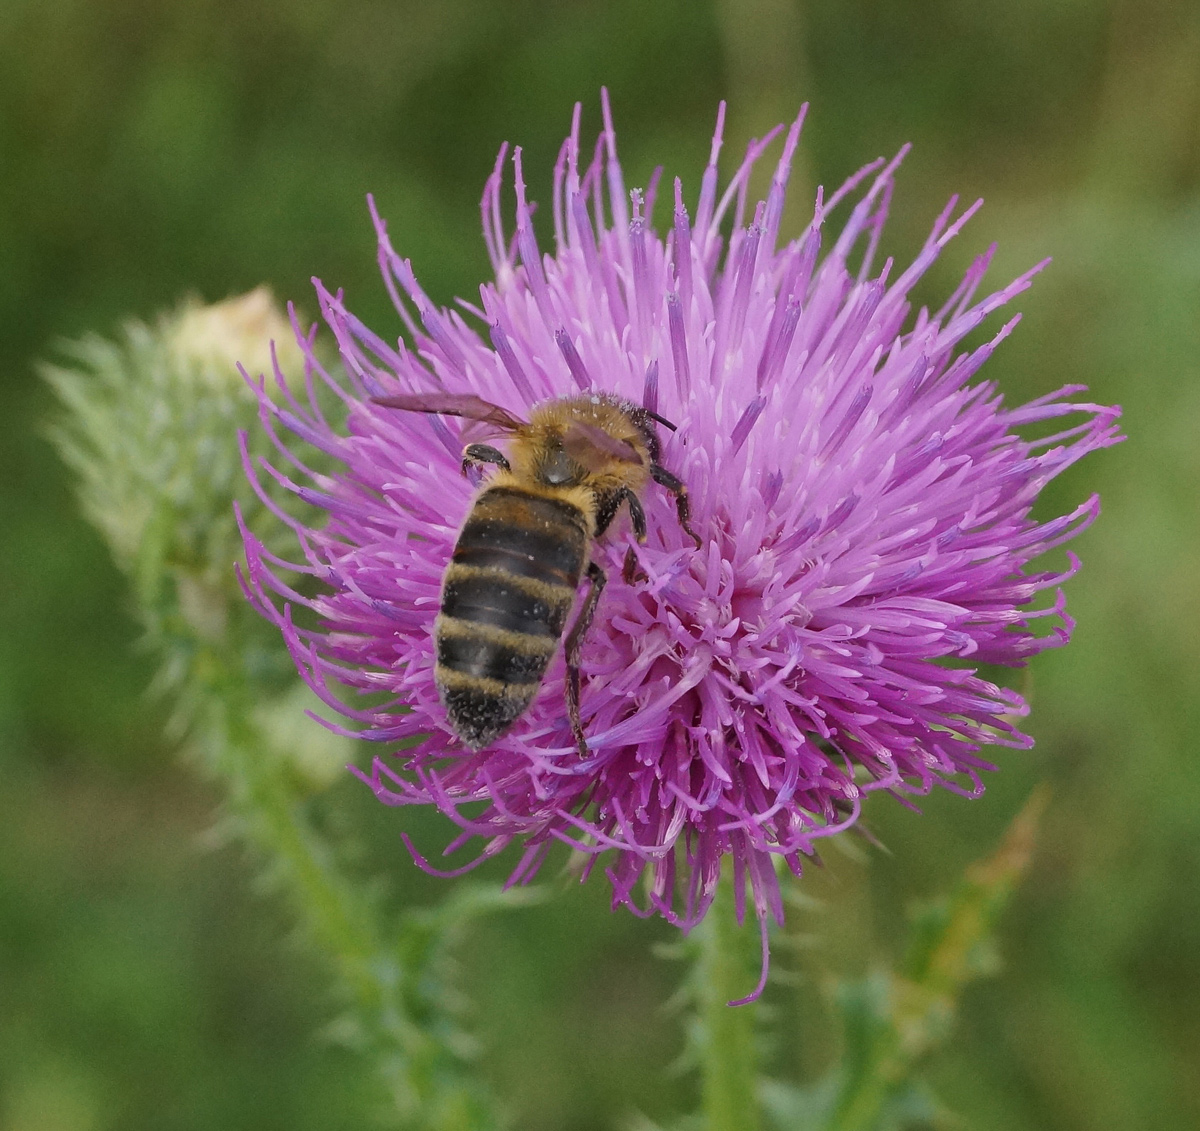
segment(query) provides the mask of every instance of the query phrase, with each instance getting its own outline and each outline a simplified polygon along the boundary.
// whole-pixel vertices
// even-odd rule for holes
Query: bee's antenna
[[[646,415],[666,427],[673,432],[677,431],[677,426],[669,420],[655,412],[648,409],[643,409]]]

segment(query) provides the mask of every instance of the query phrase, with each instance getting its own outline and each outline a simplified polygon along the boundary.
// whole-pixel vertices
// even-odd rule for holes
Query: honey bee
[[[682,481],[659,464],[660,446],[654,421],[674,430],[674,425],[652,411],[607,394],[589,394],[548,401],[532,408],[529,422],[473,395],[433,393],[372,398],[380,406],[409,411],[460,416],[509,434],[508,455],[485,443],[470,443],[463,450],[463,475],[484,464],[495,468],[474,499],[443,577],[440,611],[435,623],[436,683],[453,730],[468,747],[481,750],[513,725],[531,704],[563,632],[581,580],[589,584],[579,612],[565,636],[566,702],[571,728],[581,756],[588,752],[580,716],[580,652],[608,577],[591,556],[592,542],[606,532],[623,505],[627,506],[636,541],[646,541],[647,527],[641,496],[651,479],[674,495],[679,524],[700,548],[701,540],[691,528],[687,490]],[[623,579],[631,585],[636,579],[637,559],[631,546],[624,557]]]

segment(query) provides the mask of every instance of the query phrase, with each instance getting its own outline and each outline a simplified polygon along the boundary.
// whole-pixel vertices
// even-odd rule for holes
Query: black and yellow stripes
[[[572,503],[514,487],[499,486],[487,489],[479,497],[458,539],[451,561],[462,565],[497,568],[513,575],[575,588],[584,569],[589,533],[583,512]]]
[[[541,678],[557,643],[557,637],[516,632],[465,620],[442,616],[437,625],[437,661],[440,669],[456,672],[467,677],[513,683],[537,682]]]
[[[461,532],[445,576],[441,608],[436,630],[438,687],[456,730],[471,747],[482,748],[521,714],[534,695],[565,626],[587,558],[589,531],[584,512],[569,502],[512,486],[496,486],[482,491]]]

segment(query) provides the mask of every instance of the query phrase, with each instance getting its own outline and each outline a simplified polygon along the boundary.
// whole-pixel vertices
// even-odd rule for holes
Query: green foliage
[[[314,730],[297,747],[281,715],[301,709],[303,688],[293,671],[285,677],[266,657],[285,651],[263,631],[237,589],[231,566],[241,542],[231,513],[235,496],[241,496],[244,519],[267,544],[279,540],[283,521],[247,492],[236,445],[237,431],[257,425],[257,403],[233,366],[237,358],[267,360],[266,343],[274,336],[287,361],[300,364],[297,347],[284,344],[287,327],[265,292],[259,292],[209,308],[190,303],[153,330],[130,324],[121,346],[93,338],[68,349],[78,366],[46,371],[67,412],[53,434],[79,478],[84,510],[105,536],[119,565],[130,577],[150,645],[162,663],[160,689],[177,703],[179,729],[203,770],[217,781],[225,795],[224,833],[236,835],[257,854],[265,883],[286,900],[332,968],[348,1011],[332,1031],[376,1062],[389,1093],[392,1123],[409,1131],[487,1131],[502,1126],[487,1089],[467,1068],[474,1050],[457,1023],[462,1004],[451,985],[453,944],[473,918],[517,900],[480,884],[461,886],[437,912],[409,911],[389,922],[368,886],[345,871],[336,848],[311,820],[308,800],[349,752],[346,740]],[[266,447],[267,439],[256,428],[250,452]]]
[[[142,694],[152,670],[125,580],[78,511],[61,465],[42,437],[52,397],[31,369],[60,339],[157,311],[188,292],[216,299],[266,282],[311,315],[310,274],[341,287],[374,327],[390,325],[362,194],[375,191],[396,242],[437,301],[472,295],[488,268],[478,232],[478,194],[501,139],[524,143],[544,234],[550,169],[576,97],[595,129],[598,85],[610,85],[630,184],[643,182],[660,159],[694,191],[718,97],[728,97],[735,144],[813,102],[797,166],[798,196],[911,139],[883,249],[904,261],[952,190],[988,203],[927,283],[931,300],[994,238],[998,282],[1050,253],[1056,260],[1021,303],[1026,319],[988,366],[1010,401],[1083,381],[1098,400],[1123,403],[1130,443],[1063,476],[1046,499],[1047,513],[1100,489],[1106,513],[1078,544],[1085,568],[1067,591],[1079,628],[1071,647],[1034,665],[1033,755],[1000,751],[985,799],[926,798],[920,818],[879,796],[866,815],[891,854],[849,864],[835,853],[803,885],[821,896],[820,949],[803,955],[804,985],[767,991],[779,1018],[762,1062],[789,1078],[818,1078],[840,1024],[812,988],[823,976],[858,978],[882,958],[867,940],[896,938],[913,894],[950,888],[1040,778],[1056,788],[1039,855],[1005,922],[1006,972],[961,999],[955,1037],[925,1069],[942,1099],[976,1131],[1184,1131],[1200,1123],[1194,1065],[1200,1056],[1200,762],[1189,756],[1200,703],[1196,421],[1200,416],[1200,167],[1196,137],[1198,12],[1191,0],[975,3],[842,0],[637,4],[232,0],[7,0],[0,9],[0,285],[6,316],[0,347],[0,1120],[7,1131],[334,1131],[358,1127],[377,1086],[345,1051],[310,1039],[328,1013],[326,968],[281,940],[291,917],[277,901],[248,901],[239,853],[196,851],[215,793],[177,768],[159,704]],[[590,884],[524,913],[478,924],[459,956],[485,1044],[479,1065],[505,1088],[526,1131],[607,1131],[633,1107],[662,1124],[691,1101],[683,1081],[663,1072],[680,1051],[675,1019],[656,1011],[674,970],[645,954],[670,928],[609,913],[602,885]],[[325,832],[325,803],[351,811],[366,873],[389,872],[393,900],[428,904],[436,889],[397,855],[397,815],[328,780],[347,757],[297,718],[285,742],[310,822]],[[279,663],[277,690],[254,704],[255,726],[275,731],[293,693]],[[435,823],[403,815],[422,844],[445,840]]]
[[[991,856],[970,866],[951,895],[920,907],[913,913],[905,953],[894,971],[882,967],[858,979],[836,978],[829,991],[843,1041],[840,1059],[819,1082],[802,1089],[771,1080],[763,1085],[762,1100],[778,1131],[917,1131],[960,1126],[920,1076],[931,1054],[946,1044],[952,1033],[959,998],[970,981],[995,974],[999,968],[994,936],[1001,916],[1030,863],[1037,827],[1049,795],[1038,789],[1015,818],[1000,846]]]
[[[962,992],[973,981],[995,975],[1000,969],[995,937],[1001,917],[1030,864],[1039,823],[1048,801],[1048,790],[1039,787],[1016,816],[994,853],[970,866],[951,894],[913,910],[904,951],[892,968],[880,964],[862,977],[832,976],[825,992],[840,1032],[840,1052],[825,1074],[803,1086],[766,1076],[765,1070],[781,1011],[760,1002],[730,1008],[730,995],[744,995],[758,956],[733,925],[733,892],[729,874],[724,875],[711,911],[687,939],[663,953],[689,963],[673,1008],[682,1012],[687,1043],[676,1068],[700,1073],[700,1113],[666,1124],[673,1131],[744,1131],[765,1126],[773,1131],[936,1131],[961,1127],[961,1121],[938,1100],[923,1075],[934,1054],[949,1042]],[[639,1116],[627,1124],[626,1131],[662,1131],[654,1122]],[[776,956],[775,986],[787,980]]]

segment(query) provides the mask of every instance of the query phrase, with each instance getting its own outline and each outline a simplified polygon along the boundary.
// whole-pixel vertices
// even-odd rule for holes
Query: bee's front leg
[[[657,464],[653,464],[649,470],[654,481],[669,491],[675,496],[678,520],[681,527],[695,542],[697,549],[702,548],[703,542],[690,525],[690,508],[687,489],[684,483],[668,470]]]
[[[579,662],[582,643],[592,620],[607,578],[601,567],[593,562],[588,565],[586,574],[590,587],[578,617],[568,632],[564,646],[566,662],[566,695],[569,718],[580,756],[585,757],[588,751],[580,714],[580,681]]]
[[[510,470],[510,465],[504,454],[494,447],[484,444],[470,444],[463,450],[462,463],[462,474],[469,477],[470,470],[482,464],[489,464],[496,465],[505,470]]]

